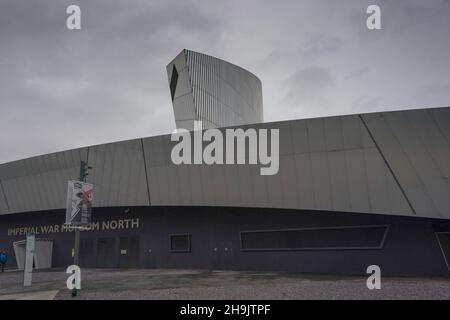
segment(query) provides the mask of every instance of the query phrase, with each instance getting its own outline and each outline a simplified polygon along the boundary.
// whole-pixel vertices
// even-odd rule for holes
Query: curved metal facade
[[[263,112],[262,89],[261,81],[253,74],[242,68],[217,58],[188,50],[183,50],[167,67],[167,71],[177,129],[178,128],[193,130],[194,120],[201,120],[204,129],[240,125],[263,122]]]
[[[450,107],[442,108],[388,112],[258,124],[250,126],[256,128],[278,128],[280,133],[280,168],[278,174],[271,176],[260,176],[258,165],[173,165],[170,156],[173,143],[168,135],[138,139],[88,147],[30,158],[0,165],[0,215],[65,208],[67,180],[78,178],[80,160],[86,161],[94,167],[87,181],[95,185],[94,207],[141,206],[190,206],[257,207],[316,210],[412,216],[450,219]]]

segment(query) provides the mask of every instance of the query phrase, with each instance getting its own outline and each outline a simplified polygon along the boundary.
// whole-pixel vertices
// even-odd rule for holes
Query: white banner
[[[91,211],[93,196],[93,185],[88,183],[74,180],[68,182],[67,203],[66,210],[66,224],[77,225],[77,226],[88,225],[91,221]]]
[[[26,240],[25,265],[24,268],[24,279],[23,283],[24,287],[28,287],[32,285],[32,276],[33,266],[35,247],[35,235],[33,234],[29,234],[31,235],[27,235]]]

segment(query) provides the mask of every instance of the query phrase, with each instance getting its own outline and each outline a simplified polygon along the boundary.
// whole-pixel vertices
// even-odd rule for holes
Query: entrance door
[[[94,243],[93,239],[85,239],[81,238],[80,240],[79,261],[80,267],[85,267],[90,268],[95,266],[94,244]]]
[[[233,270],[233,262],[232,241],[224,241],[213,244],[212,251],[213,260],[212,268],[216,270]]]
[[[140,264],[139,253],[140,253],[139,246],[139,236],[135,236],[131,237],[120,237],[119,256],[119,268],[139,268]]]
[[[114,263],[115,243],[115,239],[113,238],[99,238],[97,241],[97,267],[100,268],[111,268],[115,267]]]

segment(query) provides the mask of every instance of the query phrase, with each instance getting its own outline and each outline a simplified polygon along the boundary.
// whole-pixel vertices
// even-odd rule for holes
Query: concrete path
[[[58,294],[59,290],[50,290],[48,291],[41,291],[31,292],[12,294],[4,295],[0,295],[0,300],[53,300],[57,294]]]
[[[382,277],[380,290],[369,290],[366,285],[367,278],[362,276],[346,276],[320,275],[280,272],[222,271],[163,269],[81,269],[81,289],[76,297],[71,297],[71,291],[66,287],[67,275],[64,269],[55,269],[45,271],[33,272],[33,287],[23,289],[23,272],[0,273],[0,299],[31,299],[78,300],[155,299],[228,299],[232,300],[295,299],[411,299],[439,299],[450,300],[450,278],[412,278]]]

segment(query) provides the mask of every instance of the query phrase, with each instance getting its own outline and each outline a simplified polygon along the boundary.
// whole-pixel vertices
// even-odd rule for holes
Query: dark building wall
[[[195,268],[249,270],[277,270],[301,272],[347,274],[365,274],[367,266],[374,264],[379,265],[383,275],[424,275],[445,276],[449,274],[434,231],[450,231],[450,223],[444,220],[395,216],[312,211],[210,207],[133,207],[129,208],[94,208],[93,221],[99,221],[99,230],[81,232],[80,263],[90,267]],[[240,233],[244,231],[307,228],[326,228],[383,225],[389,226],[382,249],[322,250],[242,251]],[[40,233],[37,238],[53,238],[53,267],[63,267],[72,264],[73,232],[61,231],[65,215],[63,211],[56,211],[6,215],[0,216],[0,247],[7,249],[11,257],[10,268],[15,264],[12,242],[25,239],[25,229],[16,229],[22,227],[35,227],[38,231],[47,226],[56,225],[59,232]],[[169,234],[189,234],[191,239],[190,252],[171,252]],[[343,232],[341,242],[358,244],[362,239],[352,239],[351,235]],[[323,241],[313,237],[309,236],[314,241]],[[121,254],[121,250],[126,250],[126,254]],[[115,227],[108,230],[107,225]],[[10,235],[18,232],[23,234]]]

